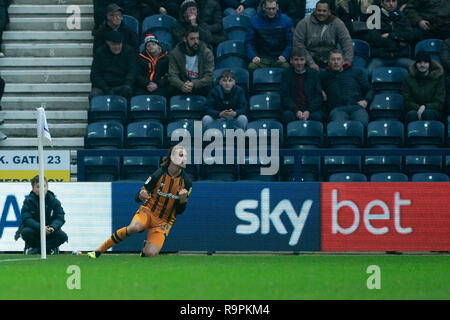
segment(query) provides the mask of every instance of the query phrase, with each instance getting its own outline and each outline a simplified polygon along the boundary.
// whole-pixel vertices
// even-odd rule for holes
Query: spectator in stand
[[[331,5],[332,13],[338,17],[343,21],[353,38],[360,38],[361,34],[368,31],[366,23],[367,17],[369,16],[367,13],[367,8],[372,5],[375,0],[332,0]]]
[[[322,109],[323,98],[319,72],[306,66],[306,57],[307,53],[305,49],[293,48],[290,59],[291,66],[287,69],[283,71],[281,83],[281,104],[286,110],[283,114],[283,121],[286,125],[290,122],[296,120],[314,120],[323,122],[325,119],[325,115]]]
[[[0,0],[0,46],[1,48],[2,40],[2,36],[4,29],[5,31],[6,26],[9,22],[9,17],[8,13],[9,1],[7,0]],[[0,57],[4,57],[4,53],[0,51]]]
[[[366,109],[370,103],[373,97],[373,91],[361,68],[352,67],[350,63],[345,62],[342,51],[338,49],[333,49],[329,55],[329,66],[326,72],[321,74],[322,80],[322,86],[326,94],[328,109],[330,112],[329,116],[331,121],[339,121],[354,120],[359,121],[366,127],[369,119],[368,113]]]
[[[200,36],[200,40],[207,45],[211,45],[213,43],[213,39],[212,35],[210,31],[207,27],[200,19],[198,11],[198,3],[194,0],[184,0],[180,6],[179,16],[177,20],[173,23],[171,31],[174,45],[183,42],[184,35],[186,30],[191,27],[196,27],[198,31]]]
[[[443,40],[450,37],[450,1],[446,0],[409,0],[404,11],[407,17],[410,19],[412,26],[416,28],[416,40],[419,41],[423,39],[432,38],[442,39]]]
[[[222,19],[223,17],[221,6],[217,0],[197,0],[198,8],[198,13],[200,21],[204,24],[205,28],[211,33],[212,40],[210,44],[215,48],[216,48],[218,44],[228,39],[223,29]]]
[[[307,6],[313,6],[309,12],[309,15],[314,9],[315,5],[318,0],[292,0],[290,2],[286,12],[284,13],[292,19],[294,28],[298,23],[298,22],[306,16]]]
[[[250,20],[245,40],[246,55],[251,62],[248,67],[250,71],[260,68],[274,67],[277,68],[289,68],[288,60],[292,49],[292,31],[293,27],[292,20],[286,15],[279,12],[279,6],[276,0],[263,0],[260,5],[262,10],[259,10],[257,14]]]
[[[180,6],[182,0],[141,0],[141,8],[142,20],[149,16],[157,14],[169,15],[175,18],[178,18]]]
[[[3,95],[5,86],[5,82],[0,76],[0,102]],[[7,135],[3,133],[0,130],[0,141],[7,139]],[[4,119],[1,119],[0,117],[0,125],[4,123]],[[0,111],[2,110],[2,106],[0,104]]]
[[[119,95],[127,98],[131,97],[136,74],[136,69],[137,54],[134,48],[124,44],[123,34],[116,31],[110,31],[106,36],[106,44],[98,49],[95,53],[93,60],[91,72],[92,91],[91,89],[90,99],[96,96],[105,95]]]
[[[122,8],[117,5],[113,3],[108,5],[106,9],[106,23],[100,26],[94,35],[94,55],[96,50],[100,47],[105,44],[106,33],[107,34],[111,31],[117,31],[123,35],[124,43],[129,46],[133,48],[137,51],[139,46],[136,34],[122,22],[123,11],[124,12]]]
[[[257,0],[225,0],[223,1],[225,9],[224,12],[224,16],[235,14],[241,15],[240,14],[248,16],[250,18],[256,15],[256,10],[258,6],[259,1]]]
[[[348,30],[342,20],[331,14],[330,5],[326,0],[320,0],[317,4],[313,14],[302,19],[295,28],[293,42],[294,47],[302,48],[307,50],[307,62],[308,66],[318,71],[321,68],[326,68],[328,64],[328,55],[331,50],[336,49],[339,44],[343,50],[345,63],[351,64],[353,60],[353,44]]]
[[[407,112],[406,117],[406,123],[419,120],[433,120],[444,121],[445,86],[444,71],[442,66],[436,61],[431,58],[429,53],[420,51],[416,56],[415,63],[410,66],[408,75],[403,79],[402,92],[404,100],[404,107]]]
[[[139,54],[138,61],[138,67],[135,85],[135,95],[156,95],[167,96],[169,59],[168,52],[162,50],[158,40],[153,34],[146,34],[144,39],[145,47],[143,51]]]
[[[371,74],[373,70],[378,67],[383,67],[387,66],[408,68],[414,61],[409,58],[411,48],[409,44],[414,40],[412,29],[408,18],[399,10],[397,0],[381,0],[381,28],[369,30],[365,38],[371,47],[371,54],[372,58],[368,66],[368,73]]]
[[[204,127],[211,123],[216,119],[235,119],[241,128],[245,130],[248,120],[246,114],[248,106],[244,90],[240,86],[236,85],[235,77],[233,72],[229,70],[226,70],[221,73],[219,80],[219,84],[210,91],[205,104],[206,114],[202,120]]]
[[[184,94],[190,94],[207,96],[213,85],[214,57],[211,51],[204,42],[201,41],[198,28],[191,26],[185,31],[183,39],[171,52],[169,56],[169,70],[168,79],[170,84],[169,93],[170,96]]]

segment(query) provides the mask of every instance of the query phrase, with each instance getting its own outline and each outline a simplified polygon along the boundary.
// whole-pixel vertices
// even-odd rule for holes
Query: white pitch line
[[[0,260],[0,264],[2,262],[19,261],[34,260],[41,260],[41,258],[25,258],[23,259],[12,259]]]

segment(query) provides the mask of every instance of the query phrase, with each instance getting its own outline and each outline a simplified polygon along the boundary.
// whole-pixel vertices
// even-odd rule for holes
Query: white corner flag
[[[41,161],[41,159],[45,159],[43,149],[43,139],[47,140],[51,145],[51,137],[47,122],[44,108],[40,107],[41,108],[37,108],[37,130],[38,144],[39,184],[39,192],[40,214],[40,228],[41,250],[41,258],[46,260],[46,224],[45,220],[46,216],[45,211],[45,192],[44,187],[45,183],[44,176],[44,165],[45,161]]]

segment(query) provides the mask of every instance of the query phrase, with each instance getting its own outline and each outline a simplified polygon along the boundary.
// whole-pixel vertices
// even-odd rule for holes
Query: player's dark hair
[[[31,179],[31,186],[34,187],[38,182],[39,184],[39,175],[37,175]],[[44,179],[45,183],[47,183],[47,180],[45,176]]]

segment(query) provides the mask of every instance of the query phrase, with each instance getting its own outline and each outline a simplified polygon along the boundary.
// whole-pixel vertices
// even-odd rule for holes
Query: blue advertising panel
[[[246,182],[227,183],[213,182],[194,182],[191,195],[185,212],[177,218],[170,232],[162,251],[320,251],[320,183],[278,183]],[[116,230],[129,224],[139,205],[134,201],[134,197],[143,184],[125,183],[112,183],[112,229]],[[141,251],[143,242],[146,237],[146,232],[127,239],[114,247],[113,251]]]

